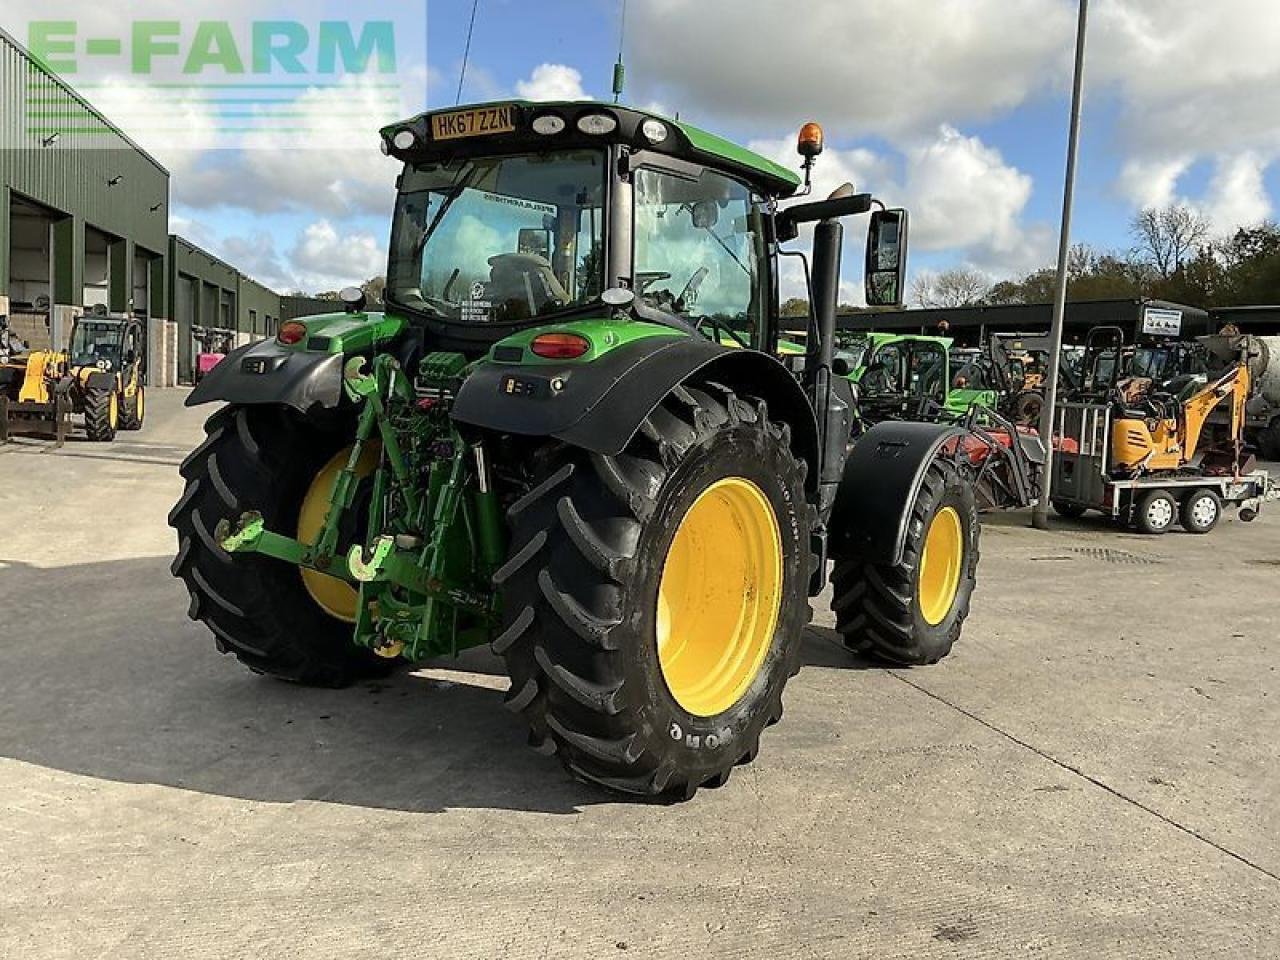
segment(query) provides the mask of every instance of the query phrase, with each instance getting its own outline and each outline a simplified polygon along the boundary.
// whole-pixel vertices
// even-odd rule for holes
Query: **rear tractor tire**
[[[494,583],[503,590],[504,624],[492,647],[505,660],[512,683],[506,706],[526,717],[535,749],[556,755],[573,775],[625,793],[689,797],[699,788],[723,785],[734,766],[754,759],[762,730],[780,718],[783,687],[799,667],[801,634],[811,615],[806,591],[811,569],[811,509],[804,497],[805,465],[791,452],[789,427],[771,419],[764,404],[710,383],[678,387],[649,415],[624,453],[608,457],[558,445],[543,448],[531,489],[508,509],[512,548]]]
[[[897,565],[867,563],[861,559],[837,558],[832,575],[833,595],[832,606],[844,644],[854,652],[901,666],[934,664],[948,655],[961,632],[976,583],[980,530],[973,488],[948,461],[935,460],[928,468],[910,512],[902,558]]]
[[[91,441],[100,442],[108,442],[113,441],[120,426],[120,413],[119,396],[113,387],[92,387],[85,390],[84,403],[84,414],[86,434]]]
[[[352,643],[355,593],[346,583],[255,553],[231,556],[220,548],[213,534],[218,523],[251,509],[261,512],[268,528],[310,540],[322,523],[335,472],[345,460],[347,437],[342,431],[326,430],[282,407],[226,407],[217,412],[206,422],[206,439],[180,467],[186,489],[168,517],[177,532],[179,549],[171,571],[186,583],[191,599],[188,615],[211,629],[219,652],[232,654],[253,671],[311,685],[334,687],[389,671],[394,663]],[[370,457],[367,466],[370,472],[377,458]]]
[[[132,396],[122,395],[119,402],[120,408],[119,429],[127,431],[136,431],[141,429],[145,415],[145,388],[140,384]]]

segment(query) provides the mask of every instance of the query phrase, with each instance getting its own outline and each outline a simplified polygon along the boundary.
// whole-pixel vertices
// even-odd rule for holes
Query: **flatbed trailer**
[[[1056,410],[1053,497],[1054,510],[1065,516],[1080,516],[1089,509],[1134,525],[1148,533],[1164,532],[1181,516],[1183,526],[1196,532],[1206,532],[1218,523],[1223,506],[1238,507],[1240,518],[1248,522],[1256,518],[1264,502],[1276,494],[1266,470],[1213,473],[1193,466],[1174,473],[1142,474],[1131,477],[1116,477],[1108,473],[1113,416],[1111,404],[1075,402],[1060,404]],[[1217,499],[1213,505],[1206,492]]]

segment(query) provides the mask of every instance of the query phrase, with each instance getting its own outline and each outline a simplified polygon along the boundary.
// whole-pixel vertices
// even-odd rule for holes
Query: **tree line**
[[[1072,300],[1156,298],[1205,307],[1280,303],[1280,226],[1270,220],[1221,237],[1212,236],[1207,218],[1187,206],[1175,205],[1160,209],[1148,208],[1136,214],[1129,225],[1133,246],[1124,250],[1101,251],[1082,243],[1072,246],[1067,262],[1068,296]],[[1019,278],[993,282],[983,272],[962,267],[917,277],[912,286],[910,300],[915,307],[948,308],[988,305],[1045,303],[1053,300],[1057,269],[1046,266]]]

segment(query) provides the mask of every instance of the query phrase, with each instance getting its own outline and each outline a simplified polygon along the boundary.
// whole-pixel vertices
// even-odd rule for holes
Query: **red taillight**
[[[530,345],[531,351],[537,356],[548,359],[576,359],[581,357],[591,349],[591,343],[586,337],[572,333],[544,333],[535,337]]]
[[[307,333],[307,329],[305,325],[299,322],[291,321],[280,326],[277,336],[278,342],[285,345],[293,345],[298,343],[306,337]]]

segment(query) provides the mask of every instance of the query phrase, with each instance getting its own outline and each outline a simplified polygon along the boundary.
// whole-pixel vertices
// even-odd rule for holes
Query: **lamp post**
[[[1048,511],[1052,492],[1053,448],[1053,434],[1067,290],[1067,268],[1070,246],[1070,231],[1079,134],[1083,81],[1088,0],[1079,0],[1069,135],[1054,304],[1050,334],[1051,344],[1045,390],[1045,396],[1038,429],[1046,448],[1046,456],[1042,474],[1040,496],[1033,512],[1032,525],[1039,529],[1048,529]]]

